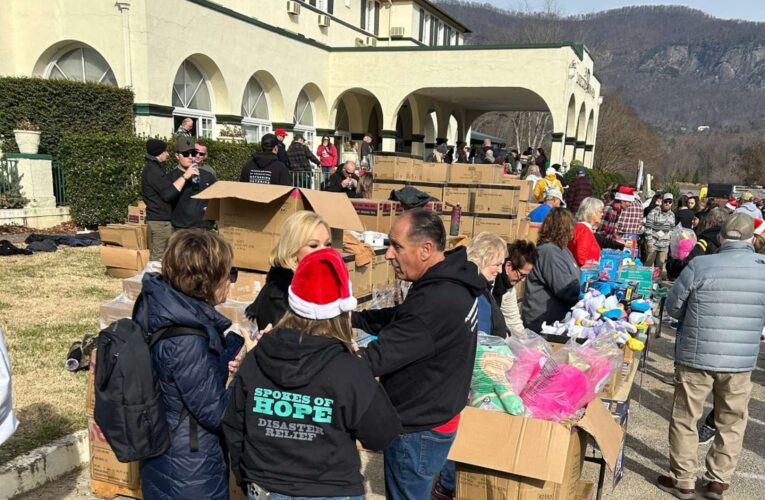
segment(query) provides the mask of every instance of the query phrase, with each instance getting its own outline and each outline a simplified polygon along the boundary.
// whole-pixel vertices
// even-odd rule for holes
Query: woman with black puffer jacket
[[[299,211],[292,215],[286,220],[277,243],[271,252],[270,259],[271,268],[267,275],[265,284],[255,300],[245,311],[248,318],[256,323],[259,329],[265,329],[269,324],[273,326],[283,317],[288,308],[288,289],[292,280],[294,271],[301,260],[311,252],[324,248],[331,247],[331,232],[327,223],[315,212],[305,211]]]

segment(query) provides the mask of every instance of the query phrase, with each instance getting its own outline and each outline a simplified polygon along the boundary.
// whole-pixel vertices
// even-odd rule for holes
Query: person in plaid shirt
[[[622,211],[619,218],[617,230],[617,236],[620,238],[629,237],[633,238],[642,234],[644,229],[642,204],[636,194],[634,188],[623,186],[619,191],[624,193],[625,197],[631,197],[631,200],[624,200]]]
[[[617,239],[620,219],[626,205],[634,201],[634,189],[622,185],[614,195],[614,200],[606,206],[603,212],[601,223],[598,229],[598,233],[607,238],[612,239]]]

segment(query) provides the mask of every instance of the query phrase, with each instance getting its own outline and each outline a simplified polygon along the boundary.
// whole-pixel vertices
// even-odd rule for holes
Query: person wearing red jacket
[[[330,138],[327,136],[323,136],[321,143],[318,147],[316,154],[320,160],[320,165],[324,174],[328,174],[330,169],[330,168],[338,166],[338,154],[336,146],[330,142]]]
[[[594,233],[594,229],[599,223],[603,212],[604,206],[603,202],[596,198],[588,197],[582,201],[576,214],[576,223],[572,240],[569,242],[568,247],[580,267],[590,262],[599,262],[600,258],[601,248]]]

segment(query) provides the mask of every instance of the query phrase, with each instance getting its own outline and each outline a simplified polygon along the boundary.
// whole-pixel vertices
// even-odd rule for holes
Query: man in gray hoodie
[[[751,192],[745,192],[741,198],[741,203],[739,207],[733,213],[744,213],[751,216],[754,219],[763,220],[763,214],[761,210],[757,207],[753,200],[753,196]]]

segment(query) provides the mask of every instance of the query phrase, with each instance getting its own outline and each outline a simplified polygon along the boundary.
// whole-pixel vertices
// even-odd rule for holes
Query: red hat
[[[333,318],[343,313],[355,310],[358,301],[352,296],[351,285],[348,272],[344,262],[339,252],[330,247],[310,253],[298,265],[288,291],[288,299],[290,308],[299,316],[309,319],[320,320]]]
[[[738,208],[738,203],[735,197],[730,197],[727,202],[725,206],[726,208],[730,210],[734,210]]]
[[[279,135],[283,136],[287,136],[288,135],[286,131],[282,128],[277,128],[275,132],[274,131],[274,135],[279,136]]]
[[[620,186],[617,193],[615,195],[615,199],[617,200],[631,202],[635,200],[635,188],[627,186]]]
[[[762,235],[764,230],[765,230],[765,222],[761,219],[754,219],[754,234],[757,234]]]

